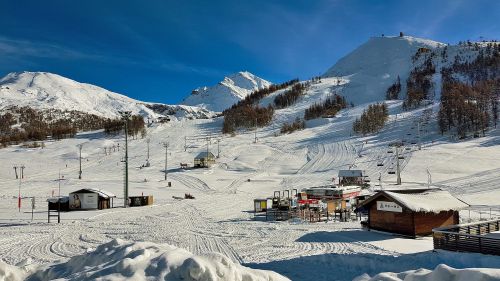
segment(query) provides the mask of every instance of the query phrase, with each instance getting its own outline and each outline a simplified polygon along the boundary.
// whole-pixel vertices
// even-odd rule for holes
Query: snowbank
[[[0,260],[0,281],[15,281],[22,280],[26,277],[27,273],[21,269],[15,266],[10,265]]]
[[[414,270],[402,272],[400,273],[386,272],[378,274],[373,277],[365,274],[354,279],[354,281],[396,281],[401,280],[410,281],[446,281],[450,280],[459,281],[480,280],[484,281],[495,280],[500,280],[500,269],[479,268],[455,269],[444,264],[440,264],[432,271],[425,269]]]
[[[94,280],[98,278],[106,280],[200,280],[208,281],[213,280],[228,280],[236,281],[240,280],[251,281],[264,280],[269,281],[290,280],[278,274],[270,271],[251,269],[235,263],[223,255],[214,253],[198,256],[194,255],[187,251],[173,246],[144,242],[130,242],[117,239],[101,245],[93,252],[85,255],[75,256],[64,263],[51,265],[38,271],[28,278],[28,280],[50,280],[54,279],[71,280]],[[6,279],[10,280],[22,280],[20,279]],[[10,270],[14,273],[15,268]]]

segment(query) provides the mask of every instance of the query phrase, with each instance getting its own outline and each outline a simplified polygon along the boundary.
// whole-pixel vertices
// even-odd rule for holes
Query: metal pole
[[[119,112],[121,115],[124,121],[125,125],[125,160],[124,158],[125,165],[124,194],[124,208],[128,207],[128,121],[131,115],[131,111],[126,111],[122,112]]]
[[[205,164],[208,169],[209,164],[208,166],[209,148],[210,137],[207,137],[207,153],[205,159]]]
[[[217,145],[218,151],[217,158],[221,157],[220,156],[220,139],[217,140]]]
[[[80,144],[79,147],[79,179],[83,178],[82,177],[82,167],[81,163],[82,157],[82,150],[83,144]]]
[[[146,140],[147,144],[147,161],[149,162],[150,153],[150,149],[149,144],[150,144],[150,140],[149,138]]]

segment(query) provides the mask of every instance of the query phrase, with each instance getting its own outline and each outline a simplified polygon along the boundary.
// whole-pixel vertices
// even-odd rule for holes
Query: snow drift
[[[66,262],[49,266],[41,269],[31,275],[27,280],[50,280],[54,279],[69,280],[93,280],[97,279],[112,280],[205,280],[257,281],[261,280],[271,281],[290,280],[278,274],[270,271],[251,269],[232,262],[229,258],[217,253],[213,253],[197,256],[183,249],[168,245],[145,242],[132,242],[116,239],[99,246],[93,252],[71,258]],[[8,268],[15,280],[19,280],[16,269]]]
[[[455,269],[444,264],[440,264],[433,270],[422,269],[406,271],[400,273],[386,272],[378,274],[373,277],[365,274],[354,279],[354,281],[461,281],[478,280],[487,281],[500,280],[500,269],[487,269],[483,268],[479,269],[475,268],[461,269]]]
[[[224,78],[225,79],[216,85],[211,87],[201,87],[192,91],[191,95],[185,98],[182,103],[188,105],[201,107],[212,111],[221,112],[244,98],[253,91],[267,87],[271,85],[271,83],[250,73],[245,71],[246,72],[239,72]]]

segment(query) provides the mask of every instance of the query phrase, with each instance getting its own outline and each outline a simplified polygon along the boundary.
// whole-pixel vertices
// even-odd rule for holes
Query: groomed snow
[[[161,280],[210,281],[284,281],[289,279],[271,271],[250,269],[232,261],[220,253],[207,253],[203,255],[194,255],[185,250],[173,246],[144,242],[129,242],[120,239],[116,239],[99,246],[92,252],[73,257],[67,261],[44,267],[30,267],[20,268],[8,265],[0,261],[0,280],[12,281],[31,280],[119,280]]]
[[[489,281],[500,280],[500,269],[478,269],[474,268],[462,269],[455,269],[444,264],[440,264],[433,270],[423,269],[406,271],[400,273],[386,272],[378,274],[372,277],[366,274],[356,278],[352,281],[470,281],[474,280]]]

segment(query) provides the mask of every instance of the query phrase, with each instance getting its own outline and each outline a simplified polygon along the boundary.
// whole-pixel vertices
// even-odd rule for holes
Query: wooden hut
[[[92,188],[85,188],[73,192],[69,194],[69,210],[81,210],[104,209],[113,208],[113,199],[117,197],[110,192],[98,189]]]
[[[208,167],[213,164],[215,164],[215,155],[210,152],[205,151],[200,153],[194,158],[194,167]]]
[[[468,207],[469,205],[458,199],[446,191],[439,189],[407,189],[405,190],[388,190],[380,191],[360,204],[357,211],[368,211],[368,217],[367,226],[372,229],[405,235],[414,237],[432,234],[432,229],[435,228],[459,223],[459,210]]]
[[[339,185],[357,185],[361,186],[365,184],[365,171],[363,170],[339,170],[339,171],[338,175]]]

